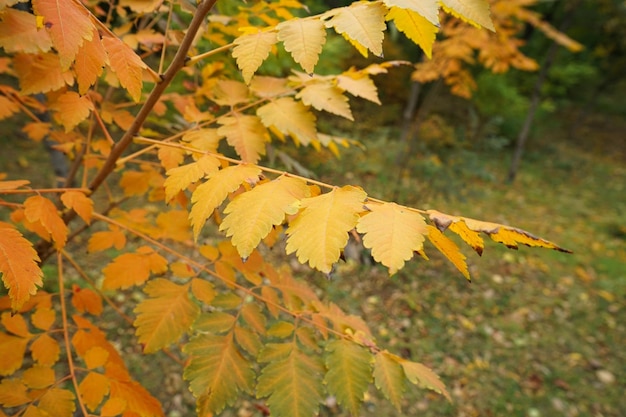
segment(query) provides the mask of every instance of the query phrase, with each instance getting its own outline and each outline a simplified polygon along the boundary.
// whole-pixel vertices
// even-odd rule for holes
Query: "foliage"
[[[375,260],[396,274],[416,253],[427,259],[424,242],[429,241],[469,280],[465,256],[444,232],[451,231],[481,255],[485,244],[480,234],[514,249],[520,244],[566,250],[514,227],[403,206],[371,197],[361,187],[330,185],[258,163],[275,145],[326,148],[335,153],[350,141],[317,131],[315,110],[353,120],[347,94],[380,104],[372,77],[405,63],[388,61],[325,76],[314,74],[329,29],[344,38],[362,54],[380,56],[387,19],[428,53],[432,47],[438,23],[439,1],[420,3],[394,0],[359,2],[306,17],[298,17],[305,6],[294,0],[241,4],[232,15],[210,13],[215,0],[198,3],[123,2],[106,10],[100,3],[69,0],[32,0],[33,12],[11,7],[14,1],[0,2],[0,44],[8,55],[0,60],[0,70],[20,83],[0,86],[3,119],[19,113],[29,119],[22,131],[35,142],[49,136],[74,164],[63,188],[32,188],[27,180],[2,178],[0,204],[11,213],[0,224],[0,270],[8,295],[1,299],[0,368],[0,405],[19,414],[71,416],[77,404],[83,414],[163,416],[161,404],[135,379],[105,332],[104,303],[132,325],[145,355],[162,350],[184,366],[184,377],[196,399],[199,416],[220,412],[244,394],[264,399],[273,416],[315,415],[326,393],[336,396],[340,404],[357,414],[371,381],[398,408],[408,382],[451,397],[436,375],[427,367],[394,354],[378,345],[365,321],[323,300],[305,283],[295,278],[287,267],[270,264],[267,248],[282,247],[299,261],[330,276],[351,234],[362,238]],[[466,22],[493,30],[487,1],[442,1],[443,9]],[[284,78],[255,75],[279,42],[302,69]],[[115,304],[115,295],[141,286],[142,292],[130,318]],[[41,262],[56,259],[58,292],[43,291]],[[75,258],[78,237],[85,232],[87,252],[105,257],[107,265],[92,271],[88,257]],[[207,223],[214,223],[229,239],[220,238]],[[178,87],[165,92],[175,79]]]

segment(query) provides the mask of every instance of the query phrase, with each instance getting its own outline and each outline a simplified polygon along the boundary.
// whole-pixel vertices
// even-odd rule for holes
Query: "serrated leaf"
[[[30,241],[24,238],[20,232],[8,223],[0,222],[0,271],[4,285],[8,290],[8,294],[11,301],[11,307],[13,311],[18,311],[28,299],[37,292],[37,286],[41,287],[43,283],[42,279],[43,273],[37,264],[40,260]]]
[[[79,49],[73,66],[75,71],[79,94],[85,94],[89,89],[103,73],[104,66],[109,64],[108,57],[101,40],[100,36],[94,27],[91,40],[85,40]]]
[[[197,278],[193,278],[191,281],[191,289],[194,296],[199,300],[208,305],[209,305],[215,296],[215,291],[213,285],[209,282],[203,279]]]
[[[283,42],[286,51],[290,52],[295,62],[301,65],[304,70],[308,73],[313,73],[314,68],[318,60],[324,44],[326,40],[326,33],[324,23],[319,19],[302,19],[296,18],[281,23],[277,25],[278,35],[278,40]]]
[[[381,351],[375,355],[374,370],[373,374],[376,387],[381,391],[384,395],[398,410],[400,409],[402,397],[405,390],[405,376],[401,365],[396,361],[392,357],[387,351]]]
[[[430,369],[422,364],[405,360],[398,358],[403,369],[406,377],[412,383],[434,391],[445,396],[450,401],[452,401],[451,397],[444,385],[436,374]]]
[[[217,131],[218,135],[225,137],[229,145],[233,147],[243,162],[254,164],[258,162],[262,155],[266,154],[265,145],[269,138],[269,135],[266,128],[261,122],[259,117],[252,115],[244,115],[234,111],[230,116],[226,116],[220,117],[217,121],[221,126]]]
[[[295,327],[292,323],[283,321],[279,321],[271,325],[269,329],[267,329],[267,335],[278,338],[286,338],[292,335],[294,331]]]
[[[108,377],[99,373],[89,372],[79,384],[79,392],[84,402],[91,411],[95,411],[109,391],[110,381]]]
[[[56,379],[54,370],[50,367],[38,365],[35,365],[23,371],[22,379],[26,384],[29,388],[36,389],[43,389],[48,387],[54,384]]]
[[[149,277],[151,273],[162,273],[166,271],[168,263],[166,259],[148,247],[144,246],[137,249],[136,253],[126,253],[117,257],[103,269],[104,279],[102,286],[103,289],[110,289],[127,288],[133,285],[138,285],[144,283]]]
[[[39,306],[36,311],[32,314],[31,319],[33,326],[41,330],[48,331],[54,322],[56,317],[56,313],[54,309],[50,308],[46,308]]]
[[[312,82],[306,84],[304,88],[297,93],[296,98],[301,99],[304,104],[313,107],[318,110],[324,111],[341,116],[349,120],[354,121],[350,108],[348,98],[343,94],[341,89],[328,82]]]
[[[194,234],[196,240],[206,220],[213,212],[226,198],[228,194],[236,190],[245,181],[252,180],[256,181],[261,172],[259,167],[242,164],[228,167],[210,175],[209,179],[205,182],[199,185],[193,193],[191,201],[193,205],[189,215]]]
[[[121,85],[126,89],[133,100],[137,102],[141,99],[142,85],[143,87],[142,76],[143,70],[148,67],[135,52],[126,44],[118,38],[106,36],[102,38],[102,43],[106,51],[109,58],[109,65],[111,69],[119,79]]]
[[[235,339],[240,347],[254,357],[257,357],[263,345],[259,336],[258,333],[252,331],[252,330],[239,326],[235,326],[234,331]]]
[[[72,297],[72,305],[80,312],[87,312],[97,316],[101,314],[103,309],[102,303],[102,299],[99,294],[90,289],[86,288],[84,289],[74,285]]]
[[[71,84],[73,80],[72,74],[68,71],[62,70],[60,65],[59,56],[50,52],[36,55],[28,54],[16,54],[13,60],[13,66],[16,74],[19,79],[22,94],[30,94],[43,93],[60,89],[67,84]]]
[[[409,10],[419,14],[429,22],[437,26],[439,25],[439,0],[383,0],[384,4],[391,8],[395,7],[397,8]]]
[[[232,243],[242,258],[247,259],[262,239],[268,235],[274,226],[281,224],[284,220],[286,214],[295,214],[299,200],[309,195],[307,184],[303,180],[282,176],[275,180],[258,185],[250,191],[240,194],[228,204],[224,211],[226,215],[220,227],[220,231],[225,231],[227,236],[232,238]]]
[[[164,183],[165,193],[165,198],[168,202],[178,193],[205,176],[217,172],[220,166],[220,162],[214,157],[210,155],[202,155],[197,161],[167,170],[167,177]]]
[[[72,417],[76,406],[74,393],[68,390],[53,387],[48,389],[39,399],[38,407],[48,415],[58,417]]]
[[[189,299],[189,284],[183,285],[178,285],[167,280],[158,278],[150,281],[143,290],[149,297],[138,304],[134,311],[137,315],[134,325],[136,329],[136,334],[140,343],[144,344],[144,353],[152,353],[178,340],[189,328],[200,312],[199,307]]]
[[[125,401],[125,410],[129,413],[123,413],[130,415],[165,417],[162,406],[159,401],[150,394],[142,385],[135,381],[129,379],[126,375],[121,380],[112,379],[110,385],[110,393],[109,398],[119,398]]]
[[[408,38],[421,47],[427,57],[432,59],[432,48],[438,31],[438,27],[420,14],[412,10],[392,7],[385,19],[392,20],[398,30],[405,34]]]
[[[7,334],[3,332],[0,332],[0,375],[4,376],[13,374],[16,370],[21,368],[24,359],[24,355],[29,339],[21,337],[13,336]]]
[[[322,378],[323,366],[317,357],[308,355],[294,347],[288,356],[282,359],[271,362],[263,368],[259,377],[257,387],[257,398],[268,397],[267,403],[273,417],[309,417],[315,415],[319,409],[319,405],[323,399],[322,395],[323,389]]]
[[[37,363],[48,366],[53,365],[58,360],[60,353],[60,348],[58,342],[45,333],[37,337],[30,346],[30,350],[33,358]],[[23,352],[21,354],[23,357]]]
[[[378,91],[376,86],[368,75],[354,72],[347,72],[337,77],[337,81],[338,87],[348,92],[356,97],[360,97],[380,105],[381,103],[378,97]]]
[[[269,128],[274,127],[283,134],[290,135],[296,139],[298,143],[306,146],[312,141],[316,139],[317,134],[315,122],[316,118],[301,102],[289,97],[281,97],[266,104],[257,109],[257,114],[261,119],[262,123]]]
[[[218,80],[209,94],[209,98],[218,105],[233,107],[239,104],[248,102],[249,98],[249,93],[250,91],[247,85],[238,81],[232,80]]]
[[[104,250],[113,247],[118,250],[120,250],[126,245],[126,238],[123,232],[116,227],[112,227],[111,230],[107,231],[96,232],[90,236],[87,247],[87,251],[91,253]]]
[[[459,270],[468,281],[471,280],[468,268],[465,260],[466,256],[461,252],[456,244],[442,233],[435,227],[428,225],[428,237],[432,244]]]
[[[30,13],[12,8],[8,8],[1,7],[0,20],[0,46],[8,53],[27,53],[48,52],[52,47],[52,41],[48,32],[37,27],[37,17]]]
[[[1,316],[0,322],[5,330],[17,336],[28,338],[32,336],[29,331],[27,322],[21,314],[14,314],[10,312],[3,312]]]
[[[219,311],[213,311],[204,313],[199,316],[193,325],[194,330],[201,332],[212,333],[214,334],[227,332],[231,331],[236,321],[236,317],[227,313]]]
[[[266,318],[258,304],[254,303],[247,303],[243,305],[240,311],[241,316],[246,323],[253,329],[258,333],[262,335],[265,334],[267,322]]]
[[[441,0],[442,8],[447,12],[477,27],[483,27],[495,32],[495,28],[490,16],[490,8],[488,0]]]
[[[60,198],[65,207],[72,209],[78,214],[85,223],[90,224],[93,211],[93,201],[83,193],[78,191],[74,191],[70,190],[62,194]]]
[[[63,70],[68,70],[75,58],[81,45],[87,40],[91,40],[94,33],[94,26],[89,17],[87,10],[78,6],[73,0],[32,0],[33,8],[37,15],[45,17],[45,26],[51,37],[54,46],[58,53]]]
[[[344,339],[340,339],[329,342],[326,347],[327,354],[325,360],[328,371],[325,377],[325,381],[330,394],[336,396],[339,404],[349,409],[352,415],[358,415],[362,403],[364,399],[364,394],[368,386],[372,379],[372,365],[373,357],[369,351],[355,343]]]
[[[0,382],[0,404],[3,406],[8,408],[15,407],[31,402],[31,398],[27,394],[27,387],[21,380],[12,378],[13,379],[5,378]]]
[[[242,35],[234,40],[235,47],[233,48],[232,55],[236,59],[237,65],[241,71],[245,82],[248,84],[256,71],[268,56],[274,44],[278,41],[276,32],[270,31],[257,31],[259,32]]]
[[[62,94],[49,104],[49,108],[55,112],[54,115],[55,120],[61,124],[64,128],[66,133],[74,129],[78,124],[87,119],[94,108],[93,104],[87,96],[81,96],[77,93],[73,91],[69,91]]]
[[[255,375],[248,360],[243,356],[236,346],[231,333],[223,336],[203,334],[195,337],[184,347],[183,351],[191,357],[184,371],[184,378],[189,381],[191,391],[196,397],[201,408],[214,413],[219,413],[228,405],[232,405],[242,392],[251,393]]]
[[[355,227],[359,218],[358,212],[363,211],[363,202],[367,195],[362,189],[352,186],[346,186],[341,188],[337,188],[328,193],[301,200],[302,210],[292,222],[286,232],[288,236],[286,250],[287,254],[295,253],[301,263],[308,263],[312,267],[329,274],[333,264],[339,259],[340,253],[347,243],[348,239],[348,232]]]
[[[357,231],[364,234],[363,243],[365,247],[371,249],[374,259],[389,268],[390,275],[394,274],[404,266],[405,262],[413,257],[414,252],[422,250],[424,240],[424,236],[427,232],[426,224],[422,215],[392,203],[372,204],[367,206],[371,211],[360,218],[357,227]]]
[[[379,57],[383,55],[382,45],[384,37],[384,31],[386,28],[384,17],[387,11],[386,7],[382,3],[376,2],[358,2],[346,7],[334,9],[330,12],[331,18],[325,22],[325,26],[334,28],[337,33],[341,34],[349,40],[369,50],[375,55]]]
[[[67,239],[68,230],[66,225],[61,218],[54,204],[49,200],[41,196],[37,195],[28,198],[24,203],[25,208],[24,213],[27,220],[34,223],[40,223],[49,234],[54,242],[56,248],[60,250],[64,247]]]

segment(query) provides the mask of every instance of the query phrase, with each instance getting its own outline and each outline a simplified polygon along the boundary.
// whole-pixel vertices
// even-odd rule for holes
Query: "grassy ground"
[[[362,414],[366,416],[621,416],[626,380],[625,324],[626,268],[625,230],[626,210],[626,169],[616,136],[626,131],[619,122],[606,135],[614,140],[608,148],[597,148],[586,142],[571,142],[557,131],[544,132],[542,142],[531,143],[517,181],[512,186],[501,183],[508,167],[508,151],[450,145],[433,152],[421,147],[409,161],[409,170],[399,177],[395,160],[399,149],[396,129],[388,128],[354,132],[369,146],[366,152],[355,149],[344,152],[342,159],[310,163],[328,182],[360,184],[374,196],[389,199],[396,195],[400,202],[420,208],[434,208],[449,213],[515,225],[554,241],[575,252],[571,255],[526,247],[514,252],[495,244],[488,244],[482,259],[466,248],[473,278],[471,285],[432,249],[430,261],[416,260],[391,279],[378,267],[369,268],[352,261],[340,265],[335,278],[330,282],[316,275],[309,277],[332,299],[347,310],[364,315],[382,346],[433,368],[447,385],[455,401],[448,403],[441,397],[409,386],[401,412],[394,409],[372,390]],[[51,174],[39,145],[6,136],[0,143],[4,151],[0,159],[0,171],[31,179],[36,186],[51,186]],[[189,396],[176,368],[171,371],[168,359],[156,354],[148,363],[129,363],[136,376],[152,375],[145,386],[158,395],[173,415],[180,415]],[[132,337],[132,329],[118,329],[119,337]],[[323,415],[342,415],[342,411],[326,408]],[[129,359],[140,354],[132,349],[124,353]]]

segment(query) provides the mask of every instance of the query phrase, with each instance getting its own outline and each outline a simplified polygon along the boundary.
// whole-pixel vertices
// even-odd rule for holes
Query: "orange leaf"
[[[74,66],[78,87],[78,91],[81,95],[86,93],[88,90],[102,74],[104,66],[108,64],[108,58],[100,37],[95,27],[93,31],[92,39],[88,41],[86,40],[79,49]]]
[[[19,310],[26,300],[36,293],[37,286],[43,286],[42,278],[43,274],[37,263],[40,260],[31,243],[22,236],[21,233],[8,223],[0,222],[0,269],[4,286],[8,289],[8,293],[11,300],[11,308],[15,311]]]
[[[47,31],[37,29],[37,17],[30,13],[11,8],[5,8],[0,13],[1,22],[0,25],[0,46],[8,53],[13,53],[17,52],[28,53],[46,52],[50,50],[52,46],[52,41]]]
[[[12,375],[17,369],[21,368],[23,361],[27,343],[28,343],[29,339],[9,335],[3,332],[0,332],[0,375]]]
[[[23,187],[31,183],[27,180],[12,180],[10,181],[0,181],[0,191],[13,190]]]
[[[47,413],[47,415],[58,417],[72,417],[75,410],[75,396],[71,391],[58,388],[49,388],[39,399],[39,408]]]
[[[110,397],[103,405],[101,409],[101,417],[112,417],[117,416],[123,412],[126,408],[126,402],[124,399],[117,397]]]
[[[126,410],[136,413],[134,414],[128,413],[128,415],[150,416],[159,417],[165,417],[161,405],[158,400],[151,395],[143,386],[134,381],[123,380],[111,380],[110,389],[110,398],[118,398],[123,399],[126,403]]]
[[[33,8],[37,15],[45,17],[45,26],[50,34],[54,46],[58,53],[63,70],[69,69],[77,54],[80,47],[85,40],[91,40],[94,32],[94,27],[89,17],[87,10],[77,5],[77,3],[71,0],[32,0]]]
[[[109,391],[110,382],[109,378],[101,374],[93,372],[89,372],[79,385],[79,392],[85,403],[90,410],[94,411],[102,401],[104,397]]]
[[[113,247],[118,250],[120,250],[126,245],[126,238],[123,232],[116,227],[111,227],[111,230],[98,232],[94,233],[89,239],[87,248],[88,252],[95,252],[104,250]]]
[[[198,278],[194,278],[191,282],[191,289],[194,296],[199,300],[208,305],[209,305],[214,298],[216,294],[213,285],[209,282],[203,279]]]
[[[49,334],[44,333],[37,338],[31,345],[30,348],[33,359],[42,365],[52,366],[58,360],[60,353],[60,348],[58,342],[48,335]]]
[[[5,378],[0,383],[0,404],[3,406],[8,408],[22,405],[32,401],[27,394],[27,387],[21,380]]]
[[[31,319],[32,325],[41,330],[47,331],[51,327],[54,322],[56,317],[56,313],[54,309],[48,307],[42,308],[40,307],[32,314]]]
[[[110,289],[127,288],[133,285],[137,285],[141,284],[147,280],[151,273],[162,273],[166,271],[168,263],[166,259],[148,247],[144,246],[137,249],[136,253],[126,253],[117,257],[108,265],[102,271],[104,275],[103,289]]]
[[[171,211],[163,212],[159,214],[156,220],[157,225],[160,231],[160,235],[159,237],[176,241],[183,242],[191,238],[191,236],[187,211],[181,210],[173,210]]]
[[[25,95],[30,94],[43,93],[60,89],[67,84],[72,84],[73,78],[71,73],[62,69],[60,63],[58,55],[51,53],[37,54],[39,55],[27,54],[16,54],[13,60],[13,65],[20,82],[21,93]]]
[[[109,357],[109,352],[105,349],[99,346],[94,346],[88,350],[83,356],[87,369],[92,369],[104,366],[107,362]]]
[[[28,369],[23,372],[22,377],[23,381],[31,388],[36,389],[42,389],[51,386],[55,381],[55,374],[53,369],[49,367],[39,365],[35,365]]]
[[[83,193],[78,191],[67,191],[60,196],[61,200],[65,207],[72,209],[89,225],[91,221],[91,217],[93,213],[93,201]]]
[[[466,257],[460,251],[457,245],[436,228],[429,225],[427,226],[428,232],[428,238],[439,251],[454,264],[457,269],[465,276],[468,281],[470,280],[469,270],[465,261]]]
[[[142,86],[142,70],[148,67],[140,58],[129,46],[116,37],[103,37],[102,40],[103,45],[109,57],[109,65],[111,69],[117,76],[122,86],[127,90],[134,101],[138,102],[141,98]]]
[[[89,117],[90,112],[94,110],[93,102],[86,96],[80,96],[77,92],[69,91],[57,97],[56,100],[50,103],[50,109],[55,111],[55,120],[64,126],[66,132],[73,130],[77,125]]]
[[[27,220],[34,223],[38,222],[45,228],[54,241],[55,247],[59,250],[63,248],[67,239],[68,230],[66,225],[60,217],[54,204],[48,199],[38,195],[28,198],[24,203],[25,209],[24,213]]]
[[[80,312],[87,312],[94,315],[99,316],[102,312],[103,309],[101,297],[97,293],[90,289],[82,289],[74,284],[73,288],[72,303],[75,308]]]

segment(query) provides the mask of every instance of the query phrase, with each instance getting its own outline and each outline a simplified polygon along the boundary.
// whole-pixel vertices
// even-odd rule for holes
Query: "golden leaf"
[[[59,56],[50,52],[36,55],[30,54],[16,54],[13,60],[13,64],[16,74],[20,81],[21,93],[25,95],[30,94],[43,93],[60,89],[67,84],[71,85],[73,82],[73,77],[70,72],[61,68]]]
[[[295,252],[301,264],[308,262],[310,266],[328,274],[331,270],[334,263],[339,259],[340,253],[347,243],[348,239],[348,232],[355,227],[359,218],[359,212],[363,211],[363,202],[367,194],[361,189],[353,186],[346,186],[341,188],[337,188],[328,193],[316,197],[306,198],[301,201],[302,210],[292,222],[286,232],[288,236],[286,249],[287,255]]]
[[[85,223],[90,224],[93,211],[93,201],[82,192],[70,190],[62,194],[60,198],[65,207],[72,209],[78,214]]]
[[[399,363],[393,359],[393,355],[386,351],[380,351],[375,356],[374,370],[373,374],[376,387],[380,390],[389,401],[399,410],[403,394],[405,390],[405,379],[403,374],[403,370]]]
[[[144,246],[137,249],[136,253],[126,253],[117,257],[103,269],[104,279],[102,286],[103,289],[108,289],[127,288],[133,285],[139,285],[146,281],[149,277],[151,272],[156,274],[165,272],[167,269],[167,260],[147,246]]]
[[[490,9],[488,0],[441,0],[442,8],[447,12],[475,26],[485,28],[495,32],[495,28],[490,17]]]
[[[38,365],[34,365],[34,366],[25,370],[22,375],[22,379],[27,386],[33,389],[43,389],[48,387],[54,384],[56,379],[54,370],[50,367]]]
[[[104,250],[113,247],[118,250],[120,250],[126,245],[126,238],[123,232],[116,227],[112,225],[111,230],[96,232],[90,236],[87,247],[87,251],[91,253]]]
[[[386,28],[384,17],[387,11],[385,6],[381,3],[377,2],[358,2],[346,7],[337,8],[330,11],[321,17],[331,17],[324,23],[328,27],[333,27],[337,33],[341,34],[354,45],[369,49],[375,55],[379,57],[383,55],[382,45],[384,37],[384,31]],[[367,52],[359,51],[365,56],[367,56]]]
[[[8,408],[15,407],[28,403],[32,401],[27,394],[27,387],[20,379],[14,379],[4,378],[0,383],[0,404],[3,406]]]
[[[228,167],[210,175],[209,179],[205,182],[197,186],[192,196],[192,207],[189,216],[193,229],[195,240],[197,238],[206,220],[220,204],[224,201],[228,194],[238,189],[244,181],[252,181],[256,182],[261,171],[258,167],[244,164]]]
[[[108,377],[99,373],[89,372],[81,382],[78,387],[78,390],[83,400],[89,409],[93,412],[100,404],[109,392],[110,381]]]
[[[52,41],[48,32],[44,30],[39,30],[37,26],[37,17],[30,13],[12,8],[7,7],[0,10],[0,45],[6,53],[27,53],[48,52],[52,47]]]
[[[38,407],[48,415],[58,417],[72,417],[76,406],[74,394],[69,390],[52,387],[48,389],[39,399]]]
[[[304,88],[297,93],[296,98],[301,99],[305,105],[314,107],[315,109],[324,111],[341,116],[349,120],[354,121],[350,108],[348,98],[344,96],[341,89],[334,85],[328,82],[311,82],[306,84]]]
[[[394,274],[404,266],[405,262],[411,259],[415,251],[419,251],[423,249],[424,236],[427,232],[425,221],[421,215],[393,203],[371,204],[366,207],[371,211],[360,218],[357,227],[357,231],[364,234],[363,243],[366,248],[372,249],[372,255],[374,259],[389,268],[390,275]]]
[[[289,97],[281,97],[257,109],[257,114],[261,119],[262,122],[267,128],[274,127],[283,134],[291,135],[297,142],[306,146],[313,140],[316,139],[317,131],[316,133],[315,117],[302,103]]]
[[[244,34],[234,40],[235,47],[233,49],[232,54],[236,61],[238,66],[241,71],[245,82],[249,83],[253,75],[263,62],[268,56],[274,44],[278,41],[276,32],[270,31],[258,31],[255,33]]]
[[[420,14],[412,10],[393,7],[387,15],[385,19],[393,21],[399,31],[405,34],[408,38],[421,47],[427,57],[432,59],[432,48],[439,28]]]
[[[367,74],[360,73],[352,71],[348,71],[337,77],[337,84],[339,88],[348,92],[356,97],[360,97],[380,105],[381,103],[378,97],[377,87]]]
[[[419,363],[408,361],[398,357],[395,357],[402,367],[406,377],[412,383],[437,392],[445,396],[450,401],[452,401],[451,397],[444,385],[436,374],[429,368]]]
[[[295,214],[298,208],[296,203],[301,199],[309,195],[307,185],[303,180],[283,176],[273,181],[260,184],[250,191],[239,195],[229,203],[224,211],[226,215],[219,229],[225,231],[227,236],[232,236],[232,244],[237,248],[239,255],[247,259],[263,238],[267,236],[274,226],[283,223],[286,214]]]
[[[269,134],[258,116],[250,115],[246,115],[236,112],[232,112],[230,116],[221,116],[217,121],[221,126],[217,131],[218,135],[226,137],[228,144],[233,147],[243,162],[255,164],[266,153],[265,144],[269,139]]]
[[[471,281],[469,271],[465,259],[466,259],[465,255],[461,253],[457,245],[436,228],[432,226],[428,225],[428,237],[431,242],[447,259],[451,261],[456,268],[463,274],[468,281]]]
[[[78,50],[74,64],[74,70],[76,74],[76,78],[78,85],[78,91],[80,95],[84,94],[89,90],[90,86],[94,85],[97,79],[102,75],[104,66],[109,64],[108,56],[101,40],[100,36],[94,27],[91,40],[85,40]]]
[[[167,171],[167,178],[164,183],[166,195],[165,199],[169,202],[173,197],[181,191],[187,188],[190,184],[194,183],[205,176],[217,172],[220,166],[220,162],[214,157],[210,155],[204,155],[196,161],[179,167],[173,168]]]
[[[142,81],[142,71],[148,67],[141,59],[131,48],[116,37],[109,37],[107,36],[102,38],[102,43],[109,57],[109,66],[119,79],[120,83],[128,92],[135,102],[140,101],[143,84]]]
[[[436,26],[439,26],[439,0],[383,0],[384,4],[393,9],[394,8],[407,9],[420,15],[429,22]]]
[[[37,337],[30,346],[31,353],[34,360],[41,365],[52,366],[58,360],[60,353],[60,348],[58,342],[45,333]],[[22,357],[24,352],[21,352]]]
[[[286,51],[290,52],[295,62],[301,65],[305,72],[312,74],[326,39],[326,33],[324,23],[319,19],[302,19],[296,18],[281,23],[277,25],[278,35],[278,40],[283,42]]]

